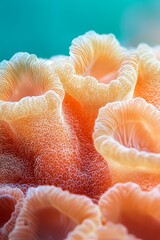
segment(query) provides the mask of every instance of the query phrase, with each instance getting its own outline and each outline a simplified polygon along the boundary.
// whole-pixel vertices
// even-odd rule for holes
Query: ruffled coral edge
[[[85,61],[85,59],[77,58],[73,56],[72,49],[71,45],[70,52],[71,56],[67,57],[68,56],[62,56],[54,57],[50,59],[50,63],[53,69],[57,75],[61,80],[64,86],[65,91],[71,96],[83,104],[86,108],[90,109],[90,112],[97,112],[98,109],[106,104],[106,103],[120,100],[129,99],[133,97],[134,89],[137,80],[138,72],[138,64],[139,66],[138,56],[136,51],[122,51],[123,48],[118,45],[116,47],[121,53],[121,62],[120,67],[116,74],[117,74],[117,79],[113,80],[108,84],[98,82],[96,78],[92,76],[84,76],[77,73],[75,67],[75,62],[79,61],[79,59]],[[79,38],[74,40],[75,41],[79,41]]]
[[[16,221],[18,215],[23,205],[24,196],[21,190],[17,188],[12,188],[8,186],[6,186],[0,185],[0,196],[7,195],[13,197],[16,202],[15,206],[15,210],[14,211],[11,215],[11,217],[8,222],[6,222],[1,230],[2,231],[2,235],[7,236],[8,236],[8,234],[13,228]]]
[[[151,104],[147,104],[145,100],[141,98],[134,98],[136,99],[127,100],[123,102],[109,103],[104,107],[100,109],[98,117],[96,121],[93,136],[94,142],[96,150],[108,161],[112,161],[115,166],[120,167],[120,165],[123,165],[127,168],[136,168],[136,170],[149,171],[159,173],[160,165],[160,153],[152,153],[138,150],[134,148],[128,148],[122,145],[114,139],[111,135],[112,130],[107,128],[105,122],[107,121],[106,116],[106,111],[113,111],[117,108],[126,104],[133,103],[141,113],[148,107],[149,110],[148,118],[154,117],[154,123],[151,124],[158,129],[160,128],[160,114],[158,110]],[[112,127],[111,128],[115,125],[111,123]],[[142,107],[140,106],[142,103]]]
[[[27,53],[18,53],[13,56],[10,61],[3,61],[0,65],[0,76],[1,80],[0,89],[0,120],[12,120],[26,116],[41,114],[48,110],[53,111],[61,108],[61,106],[64,96],[64,92],[63,87],[58,77],[56,77],[48,62],[46,61],[36,59],[38,58],[34,55],[30,55]],[[17,102],[12,102],[6,101],[9,95],[16,87],[15,78],[19,78],[15,74],[15,72],[19,72],[21,69],[27,71],[34,77],[38,71],[40,77],[39,81],[41,81],[45,89],[45,93],[40,96],[26,97],[22,98]],[[11,71],[12,67],[14,71]]]
[[[23,237],[23,233],[32,239],[32,236],[36,238],[36,234],[34,231],[34,227],[36,223],[33,217],[33,211],[37,210],[44,207],[52,207],[56,209],[63,214],[64,214],[74,221],[77,225],[74,230],[69,233],[66,240],[75,240],[79,239],[80,240],[85,239],[90,233],[94,232],[97,227],[100,226],[100,212],[98,206],[93,203],[92,200],[84,196],[73,194],[56,187],[52,186],[40,186],[36,188],[30,188],[27,194],[24,204],[23,208],[17,220],[16,225],[14,229],[9,236],[9,240],[22,239],[17,237],[19,236]],[[28,223],[30,227],[30,231],[28,233],[27,227]]]

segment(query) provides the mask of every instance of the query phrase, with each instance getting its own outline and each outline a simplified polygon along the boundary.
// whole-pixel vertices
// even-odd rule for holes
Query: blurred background
[[[64,54],[68,55],[72,39],[90,30],[94,30],[99,33],[114,33],[121,43],[125,46],[131,46],[135,47],[140,42],[146,42],[151,45],[156,45],[160,44],[160,0],[76,0],[0,0],[0,60],[8,59],[15,53],[21,51],[26,51],[30,53],[34,53],[39,57],[48,58],[54,55],[60,54]]]

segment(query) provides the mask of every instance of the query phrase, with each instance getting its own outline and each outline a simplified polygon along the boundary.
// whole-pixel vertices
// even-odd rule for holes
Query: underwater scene
[[[48,0],[44,1],[12,1],[6,0],[1,3],[0,25],[1,29],[0,74],[0,240],[160,240],[160,26],[160,1],[136,1],[117,0],[109,1],[63,1]]]

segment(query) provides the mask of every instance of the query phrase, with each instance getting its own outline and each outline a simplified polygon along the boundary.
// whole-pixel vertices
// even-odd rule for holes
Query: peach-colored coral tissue
[[[41,59],[27,53],[17,53],[8,61],[4,60],[0,64],[0,240],[139,240],[160,240],[160,96],[160,46],[151,47],[145,44],[141,44],[135,49],[127,49],[121,46],[117,39],[111,34],[104,34],[100,35],[92,31],[73,40],[69,51],[69,56],[54,56],[49,59]]]

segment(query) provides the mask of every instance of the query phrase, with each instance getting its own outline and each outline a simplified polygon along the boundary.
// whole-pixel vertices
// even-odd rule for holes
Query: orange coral
[[[159,54],[159,49],[158,47],[154,48],[152,48],[145,44],[140,44],[137,51],[138,51],[139,57],[139,67],[138,78],[134,94],[135,97],[140,97],[144,98],[147,102],[152,104],[159,109],[160,109],[160,94],[159,90],[160,86],[160,64],[159,59],[160,61]]]
[[[0,239],[5,240],[9,239],[8,238],[8,235],[12,230],[14,226],[15,225],[16,219],[23,205],[23,194],[20,189],[16,188],[11,188],[7,186],[0,186]]]
[[[97,205],[96,205],[88,198],[84,196],[76,195],[52,186],[42,186],[44,187],[30,188],[25,199],[24,206],[17,220],[16,226],[10,235],[8,240],[24,240],[53,239],[60,240],[64,239],[73,240],[85,240],[90,233],[94,232],[96,228],[100,225],[100,212]]]
[[[14,56],[9,62],[3,62],[1,66],[0,79],[3,81],[0,87],[0,94],[1,98],[0,107],[0,120],[3,125],[3,129],[1,137],[4,146],[2,150],[2,161],[6,162],[2,171],[7,173],[2,175],[2,183],[25,183],[46,184],[53,184],[77,193],[82,193],[94,198],[98,198],[110,185],[110,175],[107,164],[94,148],[93,142],[91,134],[93,127],[94,118],[89,116],[75,99],[68,95],[64,95],[63,87],[58,77],[55,76],[50,64],[45,61],[39,60],[33,55],[23,53]],[[8,174],[14,167],[15,173],[12,177]]]
[[[103,224],[107,224],[110,222],[115,225],[115,233],[119,231],[116,230],[125,228],[129,231],[128,232],[135,236],[135,238],[131,238],[131,235],[127,238],[112,238],[112,233],[109,238],[104,238],[107,239],[126,239],[126,240],[130,239],[138,239],[149,240],[153,239],[155,240],[159,240],[160,232],[160,216],[159,211],[157,211],[160,207],[160,194],[159,189],[156,188],[149,192],[145,192],[141,190],[139,186],[133,183],[128,183],[124,184],[117,184],[102,195],[99,201],[99,206],[102,213],[102,218]],[[120,225],[116,227],[117,224],[123,224],[122,228]],[[126,237],[127,237],[127,231],[126,232]],[[105,236],[104,234],[100,236]]]
[[[111,103],[100,109],[99,115],[95,125],[95,130],[93,136],[97,151],[100,152],[109,164],[112,176],[113,184],[117,182],[124,182],[131,181],[139,183],[143,189],[148,189],[159,183],[160,175],[160,112],[155,107],[150,104],[147,104],[144,99],[138,98],[121,102]]]
[[[160,51],[159,47],[151,48],[146,45],[140,45],[137,51],[130,51],[122,47],[112,34],[100,35],[93,32],[89,32],[73,40],[70,49],[70,56],[58,56],[49,60],[39,59],[34,55],[23,53],[16,54],[11,60],[0,63],[0,191],[0,239],[8,240],[54,239],[83,240],[130,240],[139,239],[148,240],[153,239],[158,240],[160,233],[160,221],[159,210],[160,194],[159,187],[149,190],[160,182],[160,127],[159,96],[159,65]],[[143,190],[147,190],[150,192],[143,192],[135,183],[113,184],[130,181],[138,183]],[[145,99],[137,98],[128,100],[139,95]],[[25,196],[23,207],[23,192]]]

